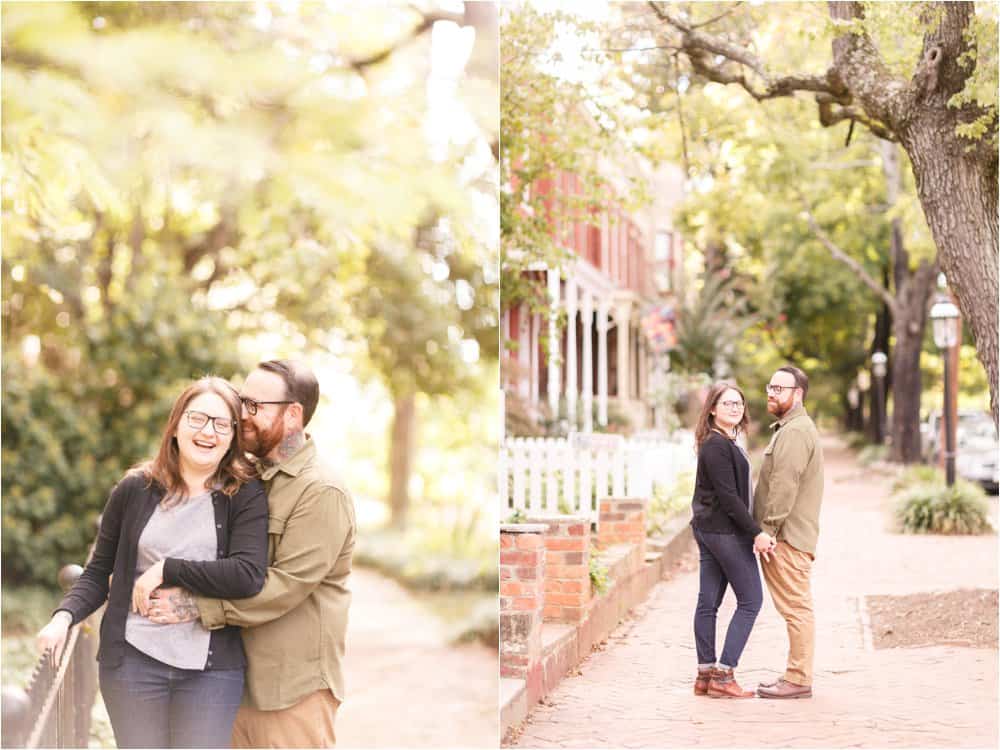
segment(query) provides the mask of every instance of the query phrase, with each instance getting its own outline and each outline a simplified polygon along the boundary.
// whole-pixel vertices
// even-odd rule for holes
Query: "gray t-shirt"
[[[158,504],[138,540],[136,571],[137,577],[158,561],[169,557],[197,561],[215,560],[216,556],[217,538],[211,492],[187,498],[179,504],[166,508]],[[168,625],[154,623],[141,615],[130,611],[126,620],[125,640],[140,651],[164,663],[178,668],[204,670],[208,658],[210,632],[199,620]]]
[[[754,504],[754,496],[752,478],[752,469],[749,455],[745,447],[738,442],[735,443],[743,455],[747,462],[746,466],[748,495],[748,509],[751,515],[753,514]]]

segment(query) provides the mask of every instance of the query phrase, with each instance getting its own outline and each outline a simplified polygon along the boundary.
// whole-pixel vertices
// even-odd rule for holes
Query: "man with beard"
[[[158,590],[151,605],[150,620],[167,624],[200,618],[209,630],[234,625],[242,627],[248,665],[244,698],[233,728],[233,747],[334,747],[334,719],[344,694],[341,668],[351,593],[347,588],[356,533],[355,512],[350,492],[318,460],[316,443],[304,431],[316,407],[320,393],[315,375],[300,362],[273,360],[260,363],[243,383],[241,429],[244,448],[254,456],[269,495],[268,545],[269,563],[265,585],[258,595],[237,601],[205,598],[177,588]]]
[[[810,576],[818,538],[820,509],[823,491],[823,455],[816,427],[803,405],[808,389],[808,378],[802,370],[790,365],[777,369],[766,388],[768,412],[778,419],[772,426],[773,435],[766,449],[754,496],[754,519],[761,528],[778,541],[769,558],[761,558],[762,571],[776,609],[786,622],[789,641],[789,651],[786,672],[776,682],[758,685],[758,695],[763,698],[785,699],[812,697],[815,628],[810,587]]]

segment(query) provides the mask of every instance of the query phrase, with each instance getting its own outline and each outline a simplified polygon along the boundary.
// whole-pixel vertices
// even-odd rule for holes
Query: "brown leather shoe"
[[[708,685],[707,692],[708,696],[715,698],[753,698],[756,694],[752,691],[744,691],[735,680],[732,669],[714,669]]]
[[[694,685],[694,694],[697,696],[702,696],[707,695],[708,687],[713,669],[703,671],[699,670]]]
[[[795,684],[780,678],[777,682],[771,685],[760,685],[757,690],[757,694],[762,698],[773,699],[788,699],[811,698],[812,694],[811,686],[804,686]]]

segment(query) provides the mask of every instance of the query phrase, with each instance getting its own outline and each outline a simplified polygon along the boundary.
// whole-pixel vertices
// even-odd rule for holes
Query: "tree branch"
[[[853,23],[864,18],[863,5],[852,0],[847,2],[833,1],[828,3],[829,14],[835,22],[840,22],[845,28],[832,42],[834,66],[844,80],[850,81],[849,89],[853,98],[857,99],[869,119],[883,124],[889,131],[896,132],[901,124],[906,120],[914,99],[912,88],[891,74],[871,38],[864,30],[859,31]]]
[[[798,92],[823,93],[844,104],[850,104],[848,93],[840,79],[829,71],[822,76],[794,73],[775,77],[768,74],[766,66],[763,61],[749,50],[718,35],[709,34],[696,30],[701,25],[695,25],[674,11],[672,7],[663,3],[649,2],[649,6],[660,20],[671,26],[680,33],[680,47],[689,58],[695,71],[706,78],[719,83],[740,85],[753,97],[759,101],[767,99],[791,96]],[[749,80],[742,71],[736,73],[728,68],[729,64],[735,64],[751,71],[757,80]],[[717,55],[725,59],[721,64],[712,61]]]
[[[866,127],[875,135],[887,141],[898,142],[898,137],[882,123],[869,117],[864,110],[856,106],[840,106],[834,109],[834,102],[821,95],[816,96],[819,112],[819,121],[825,127],[831,127],[842,121],[847,120],[860,123]]]
[[[359,73],[363,73],[368,68],[376,65],[386,60],[395,52],[408,44],[432,28],[437,21],[450,20],[460,25],[464,23],[465,18],[464,14],[444,11],[423,12],[411,4],[410,8],[418,13],[421,18],[417,25],[406,34],[393,42],[383,49],[366,56],[346,61],[347,66]]]
[[[729,15],[743,4],[742,0],[738,2],[732,3],[729,8],[713,17],[710,18],[705,21],[690,25],[692,29],[699,29],[714,23]]]
[[[876,294],[887,305],[894,318],[899,314],[897,301],[883,285],[874,280],[858,262],[832,241],[828,235],[821,229],[807,205],[802,205],[812,232],[834,258],[838,260],[852,270],[858,278]]]

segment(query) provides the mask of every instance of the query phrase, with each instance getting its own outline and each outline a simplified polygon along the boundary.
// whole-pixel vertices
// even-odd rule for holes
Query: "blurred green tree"
[[[422,336],[418,325],[393,333],[399,352],[428,352],[433,339],[440,357],[368,358],[372,371],[432,387],[407,367],[451,373],[451,387],[461,388],[465,371],[461,341],[479,341],[481,356],[490,357],[489,330],[495,327],[495,297],[488,292],[491,250],[472,229],[482,221],[471,207],[470,191],[488,195],[496,183],[473,138],[452,139],[432,153],[427,136],[431,32],[439,19],[463,23],[466,15],[428,4],[335,11],[321,4],[282,5],[207,3],[26,3],[3,6],[3,180],[4,496],[17,499],[3,506],[5,575],[51,583],[51,570],[38,570],[40,550],[80,560],[96,514],[111,485],[128,465],[148,454],[179,383],[208,371],[231,377],[249,366],[239,344],[267,332],[300,341],[302,349],[330,347],[333,333],[367,343],[372,330],[398,329],[398,317],[419,295],[426,319],[453,322]],[[427,222],[450,230],[445,278],[424,257],[415,239]],[[477,78],[469,115],[487,140],[495,138],[495,121]],[[387,286],[375,307],[362,301],[388,277],[409,275],[412,283]],[[489,17],[476,8],[470,15],[488,32]],[[478,158],[472,187],[462,174]],[[490,53],[480,39],[476,66]]]

